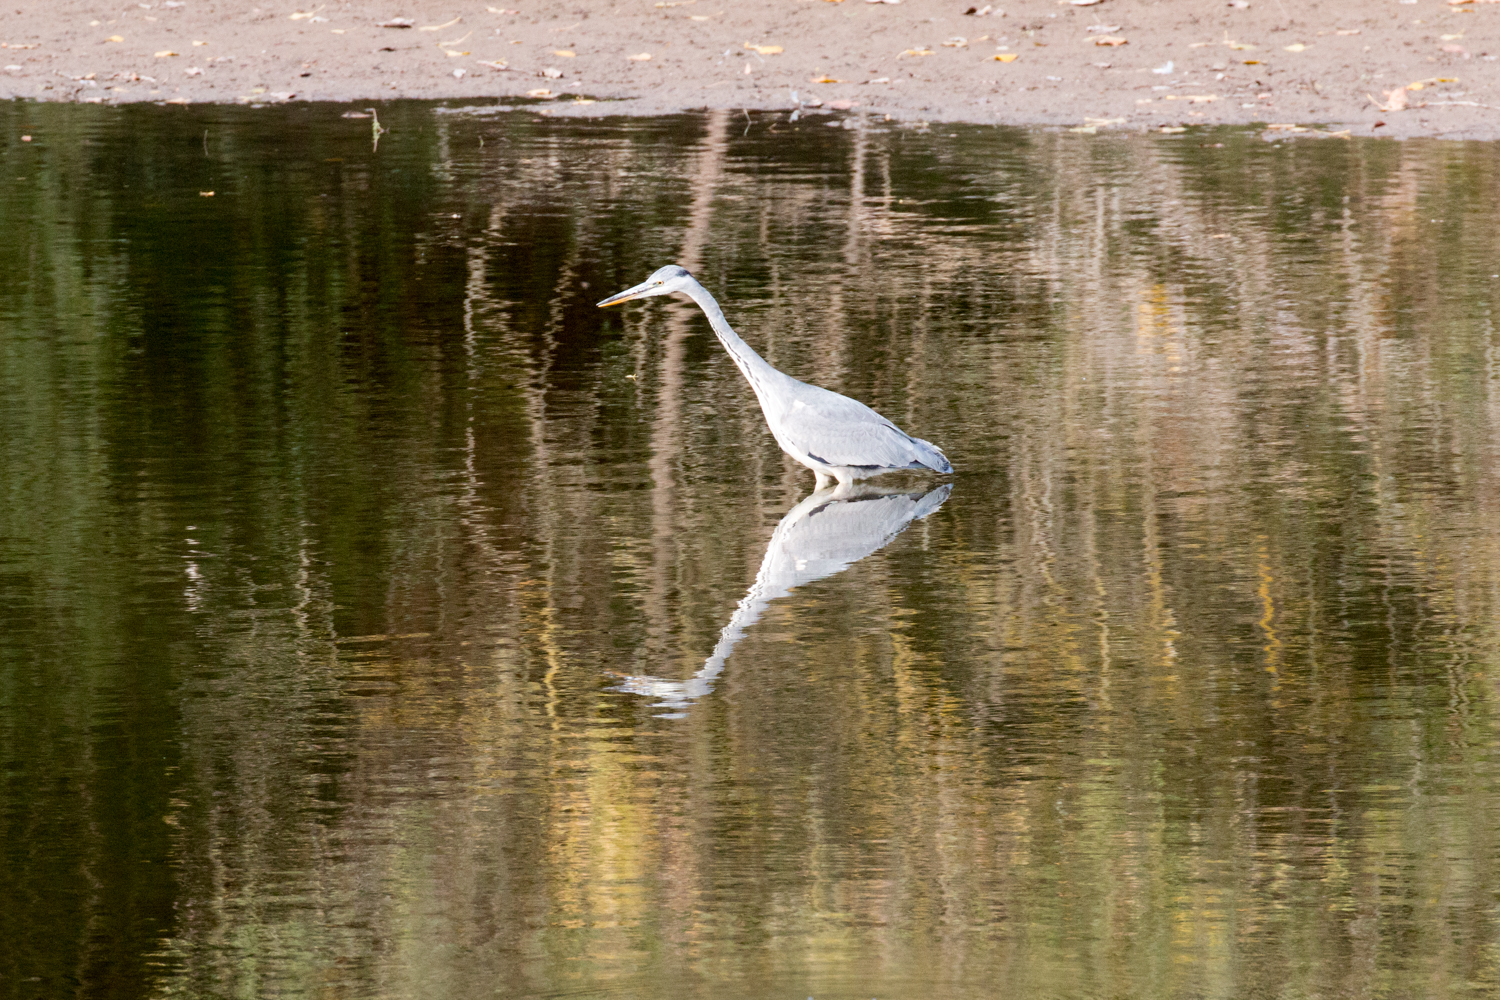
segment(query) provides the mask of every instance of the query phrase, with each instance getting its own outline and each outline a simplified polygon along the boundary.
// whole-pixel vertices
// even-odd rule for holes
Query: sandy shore
[[[993,6],[962,0],[767,0],[757,3],[716,0],[582,0],[545,4],[530,0],[291,0],[263,5],[219,0],[11,0],[0,23],[0,97],[53,101],[224,103],[543,96],[555,114],[656,113],[692,108],[855,110],[898,118],[1116,129],[1153,129],[1224,123],[1302,124],[1369,134],[1494,139],[1500,134],[1500,0],[1250,0],[1246,3],[1220,0],[1006,0]]]

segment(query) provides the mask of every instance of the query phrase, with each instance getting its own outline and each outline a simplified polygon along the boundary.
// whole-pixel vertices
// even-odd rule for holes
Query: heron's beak
[[[645,282],[609,297],[597,303],[598,307],[605,307],[624,302],[637,297],[652,287],[649,282]]]

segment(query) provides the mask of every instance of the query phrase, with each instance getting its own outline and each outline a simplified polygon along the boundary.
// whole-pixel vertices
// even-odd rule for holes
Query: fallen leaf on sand
[[[952,47],[959,48],[966,47],[968,43],[967,39],[961,36],[957,36],[940,43],[945,47]]]
[[[539,88],[528,91],[526,96],[536,98],[549,98],[553,96],[552,92],[548,89],[544,88]]]
[[[488,61],[478,60],[478,65],[486,66],[496,70],[509,70],[508,64],[501,60]]]
[[[845,82],[826,75],[818,77],[811,78],[810,82],[820,84],[828,84]]]
[[[1128,40],[1122,36],[1113,36],[1107,35],[1094,38],[1092,43],[1098,46],[1118,46],[1128,44]]]
[[[395,17],[387,20],[375,23],[377,27],[402,29],[407,29],[412,28],[414,23],[412,19],[408,18]]]
[[[209,44],[207,41],[195,40],[191,44],[196,47],[206,46]]]
[[[449,50],[445,50],[445,54],[450,57],[460,57],[470,55],[471,51]]]
[[[162,50],[155,53],[155,57],[158,58],[174,57],[178,55],[175,51],[169,50]]]
[[[1067,3],[1074,6],[1088,6],[1095,5],[1102,2],[1102,0],[1067,0]]]
[[[897,56],[897,58],[910,57],[916,57],[929,56],[934,54],[932,50],[924,49],[916,49],[915,48],[905,50]]]
[[[1340,29],[1335,32],[1336,35],[1341,36],[1351,36],[1360,34],[1360,29]]]
[[[290,20],[300,20],[313,18],[322,7],[309,11],[301,11],[295,12],[288,16]]]
[[[461,22],[461,15],[448,22],[438,25],[433,25],[423,26],[417,29],[421,31],[438,31],[452,26]]]
[[[553,55],[563,58],[575,58],[576,54],[575,52],[568,50],[553,50]]]
[[[189,67],[184,70],[184,74],[191,76],[197,76],[202,74],[203,70],[199,67]]]
[[[652,58],[650,53],[643,52],[629,56],[628,59],[631,61],[643,62],[648,61]]]
[[[1093,34],[1112,34],[1120,30],[1120,25],[1097,25],[1091,25],[1086,28],[1087,32]]]
[[[518,14],[519,10],[506,9],[493,7],[486,7],[486,10],[491,13],[500,14]]]
[[[1194,103],[1209,103],[1218,100],[1218,95],[1168,95],[1163,99],[1168,101],[1177,100],[1185,100]]]
[[[1084,121],[1086,125],[1097,126],[1104,126],[1116,124],[1122,124],[1126,122],[1126,118],[1097,118],[1085,117]]]
[[[1255,50],[1256,46],[1246,43],[1237,42],[1226,39],[1224,44],[1236,51],[1250,51]]]
[[[900,0],[866,0],[867,3],[875,3],[898,4],[902,1]]]
[[[106,41],[111,42],[123,42],[124,40],[123,36],[115,35],[109,37]]]
[[[162,103],[176,105],[186,105],[190,103],[189,98],[180,97],[172,98],[165,101]]]
[[[1002,53],[992,56],[993,60],[1005,63],[1013,62],[1018,58],[1018,54],[1014,53]]]
[[[752,50],[763,56],[770,55],[781,54],[784,50],[782,46],[770,45],[760,46],[747,41],[742,48]]]
[[[1304,51],[1309,47],[1304,44],[1300,43],[1294,43],[1283,47],[1283,50],[1296,53]]]

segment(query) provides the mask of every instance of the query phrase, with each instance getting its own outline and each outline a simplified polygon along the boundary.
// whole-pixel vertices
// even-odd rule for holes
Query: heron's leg
[[[815,491],[820,491],[828,487],[832,480],[832,478],[822,471],[814,468],[815,476]]]

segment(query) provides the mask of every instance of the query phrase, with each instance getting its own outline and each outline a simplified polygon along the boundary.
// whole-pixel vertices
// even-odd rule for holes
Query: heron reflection
[[[687,680],[673,680],[647,675],[627,675],[617,689],[657,699],[656,707],[670,710],[661,717],[681,717],[688,706],[709,693],[736,644],[771,602],[790,593],[793,589],[836,574],[886,546],[912,522],[938,511],[951,491],[951,483],[924,493],[861,491],[841,487],[816,491],[795,506],[778,522],[754,582],[739,604],[704,666]]]

